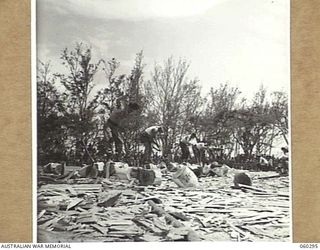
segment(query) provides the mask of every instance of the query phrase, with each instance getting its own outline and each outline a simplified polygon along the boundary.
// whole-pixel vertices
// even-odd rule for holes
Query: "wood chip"
[[[106,228],[102,227],[97,224],[91,224],[90,226],[95,229],[99,232],[104,235],[107,235],[108,231],[108,228]]]
[[[45,209],[41,211],[37,217],[37,221],[38,220],[45,214],[46,210]]]
[[[68,206],[67,205],[67,209],[65,210],[69,210],[75,207],[81,203],[82,201],[83,203],[83,199],[77,198],[73,198],[75,199],[72,199]]]

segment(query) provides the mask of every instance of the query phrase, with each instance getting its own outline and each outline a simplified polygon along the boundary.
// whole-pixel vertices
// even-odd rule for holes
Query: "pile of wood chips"
[[[232,177],[206,177],[198,179],[201,185],[201,189],[187,189],[179,188],[172,182],[170,174],[164,176],[160,186],[141,187],[125,181],[120,181],[114,178],[97,180],[82,178],[68,183],[46,184],[39,187],[37,192],[38,206],[37,220],[38,228],[38,242],[98,242],[151,241],[155,242],[170,241],[289,241],[290,221],[289,176],[280,177],[271,172],[249,172],[253,182],[252,188],[244,186],[240,189],[232,189]]]

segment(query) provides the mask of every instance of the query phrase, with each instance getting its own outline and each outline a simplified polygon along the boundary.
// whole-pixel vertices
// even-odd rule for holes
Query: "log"
[[[251,239],[250,234],[248,231],[247,233],[242,230],[234,225],[229,221],[226,221],[226,224],[232,228],[233,230],[237,232],[241,235],[243,235],[244,238],[241,240]]]
[[[43,182],[50,183],[48,182],[52,183],[56,183],[56,178],[55,178],[51,176],[47,176],[41,175],[43,176],[39,176],[38,180],[39,184],[41,182]]]
[[[142,219],[134,218],[131,220],[133,221],[137,224],[142,226],[146,228],[153,233],[160,234],[164,233],[162,232],[164,231],[154,226],[150,221]]]
[[[242,184],[238,184],[240,188],[252,190],[266,194],[271,195],[282,197],[284,197],[289,198],[289,194],[281,193],[275,193],[269,192],[265,190],[257,188],[250,186],[249,186]]]
[[[49,174],[62,175],[64,174],[64,165],[63,165],[59,163],[48,163],[48,164],[42,167],[43,172]]]
[[[79,173],[79,177],[86,178],[97,178],[98,174],[98,172],[97,167],[93,165],[88,165],[90,166],[85,166],[81,168],[78,172]]]
[[[242,184],[238,184],[239,187],[241,188],[248,189],[260,192],[267,193],[265,190],[261,189],[246,185]]]
[[[276,175],[267,176],[257,177],[257,179],[268,179],[282,177],[278,174]]]
[[[62,179],[63,181],[67,181],[73,177],[75,175],[76,171],[77,170],[72,170],[74,171],[69,172],[62,176],[57,179]]]
[[[155,213],[159,216],[164,216],[166,220],[167,221],[175,227],[177,228],[182,227],[186,227],[184,224],[176,219],[168,213],[162,208],[160,207],[155,203],[151,200],[149,200],[148,203],[152,208]],[[198,235],[194,230],[190,229],[188,229],[187,240],[190,241],[201,241],[200,237]]]

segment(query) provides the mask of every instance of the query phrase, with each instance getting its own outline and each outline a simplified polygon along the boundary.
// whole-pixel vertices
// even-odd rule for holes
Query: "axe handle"
[[[82,141],[83,147],[84,145],[85,150],[89,157],[93,164],[95,162],[93,158],[89,152],[85,143],[83,142],[85,141]]]

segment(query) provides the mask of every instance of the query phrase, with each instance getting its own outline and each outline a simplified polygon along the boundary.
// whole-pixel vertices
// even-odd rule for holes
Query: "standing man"
[[[194,151],[193,146],[197,144],[197,140],[196,135],[197,134],[193,133],[189,136],[184,136],[181,140],[179,144],[179,145],[181,149],[181,158],[182,162],[187,162],[190,158],[194,156],[195,152]],[[191,155],[192,153],[193,155],[193,156]]]
[[[182,138],[179,144],[181,149],[181,158],[182,162],[187,162],[189,160],[190,156],[189,146],[190,144],[188,136],[186,136]]]
[[[163,133],[163,130],[161,126],[151,126],[141,133],[140,139],[142,143],[143,143],[145,147],[143,159],[144,159],[143,162],[146,163],[150,163],[151,159],[152,148],[157,149],[155,150],[160,151],[160,147],[157,141],[159,135]]]
[[[121,159],[122,155],[123,145],[123,141],[121,138],[121,133],[123,130],[123,122],[128,116],[129,115],[140,108],[138,104],[134,103],[130,103],[126,108],[122,109],[116,109],[112,111],[109,118],[106,123],[106,127],[109,127],[111,131],[112,139],[112,140],[115,144],[116,155],[115,160],[118,161]]]
[[[206,155],[206,150],[207,148],[206,143],[202,142],[199,142],[199,141],[195,133],[192,133],[190,137],[189,143],[192,145],[192,150],[194,155],[195,161],[196,164],[203,165],[201,164],[205,161]]]
[[[288,146],[284,146],[286,147],[281,147],[281,149],[283,153],[279,160],[278,166],[277,169],[279,173],[283,175],[287,175],[289,171],[289,151]]]
[[[198,142],[192,147],[194,152],[194,153],[197,164],[202,165],[203,165],[206,160],[206,150],[207,148],[206,143],[202,142]]]

